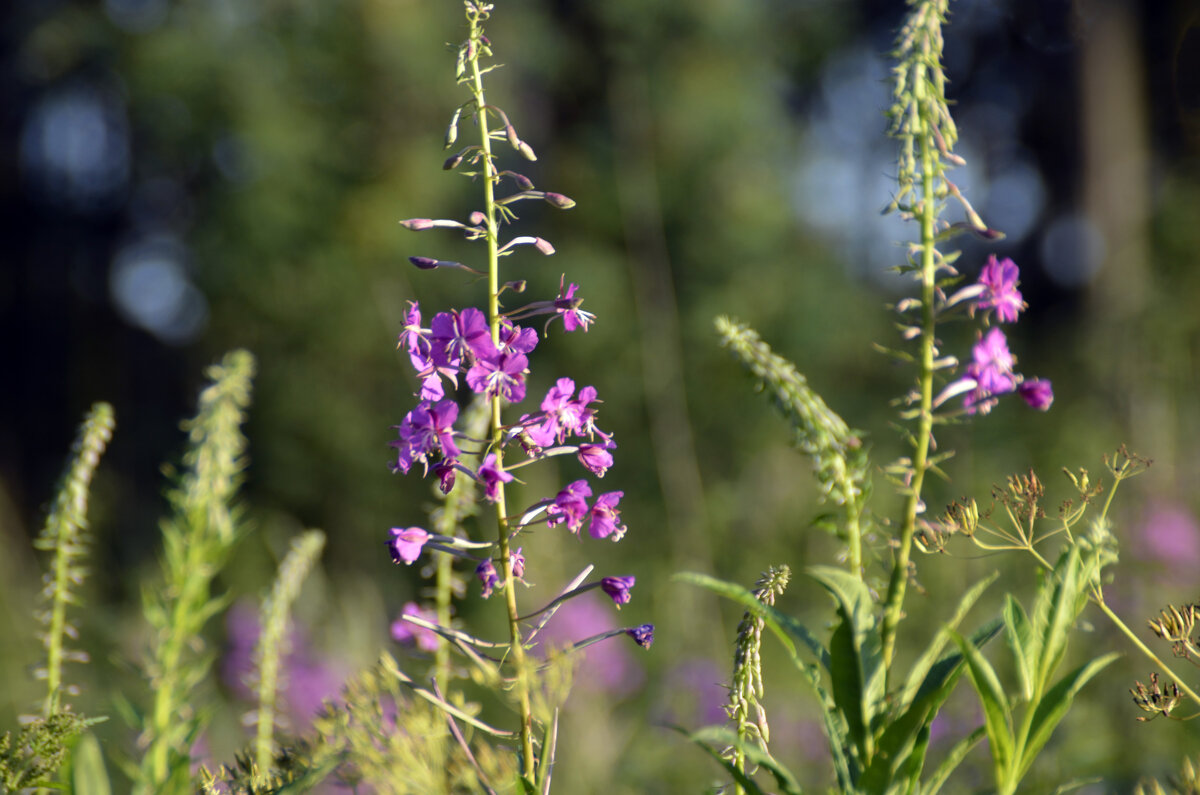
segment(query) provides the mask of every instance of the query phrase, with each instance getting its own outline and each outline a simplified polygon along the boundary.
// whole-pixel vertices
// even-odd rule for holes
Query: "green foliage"
[[[84,730],[90,722],[80,716],[69,712],[59,712],[46,717],[39,717],[26,724],[14,738],[9,731],[0,736],[0,792],[13,792],[37,786],[49,786],[53,784],[53,778],[63,765],[72,743]]]
[[[250,398],[254,359],[247,351],[234,351],[207,372],[212,383],[200,393],[198,416],[183,425],[189,436],[189,447],[182,460],[186,469],[169,495],[174,514],[163,523],[163,584],[143,592],[143,611],[153,633],[145,672],[154,699],[148,713],[143,716],[140,743],[146,750],[138,772],[138,792],[190,791],[189,752],[203,721],[191,697],[212,668],[212,655],[203,651],[202,632],[209,619],[225,609],[228,599],[211,594],[212,582],[227,559],[237,538],[237,511],[231,506],[244,466],[245,439],[240,429]]]
[[[1005,634],[1021,684],[1021,697],[1009,697],[991,665],[974,646],[958,636],[956,641],[967,658],[971,680],[982,704],[993,765],[993,776],[998,793],[1014,793],[1069,708],[1075,695],[1095,675],[1120,655],[1106,654],[1077,667],[1052,684],[1053,679],[1065,656],[1069,634],[1088,599],[1087,586],[1100,565],[1096,555],[1083,557],[1078,546],[1073,545],[1063,552],[1054,568],[1039,585],[1032,616],[1028,618],[1018,602],[1009,594],[1004,612]],[[1021,701],[1025,705],[1017,715]]]
[[[41,596],[45,606],[36,614],[45,627],[41,638],[47,654],[45,666],[37,674],[46,680],[47,692],[42,711],[42,718],[48,718],[60,710],[64,691],[62,669],[64,661],[87,662],[87,653],[66,648],[66,639],[77,637],[77,630],[67,619],[67,606],[79,604],[79,590],[88,574],[83,563],[87,550],[87,512],[90,484],[99,460],[111,438],[115,423],[112,407],[104,402],[93,405],[82,425],[73,447],[74,454],[60,483],[45,525],[33,545],[38,549],[54,553],[50,571],[44,577],[44,585]]]
[[[861,549],[862,523],[866,500],[870,495],[869,460],[859,433],[853,431],[808,384],[792,363],[773,352],[755,331],[724,316],[720,316],[714,321],[722,344],[770,391],[774,404],[793,428],[797,446],[814,460],[815,474],[825,497],[844,510],[841,538],[849,547],[851,571],[861,573],[863,565]]]
[[[311,530],[294,539],[270,593],[263,605],[262,629],[256,650],[256,659],[258,666],[258,703],[255,760],[259,770],[268,771],[274,754],[274,738],[276,698],[279,687],[280,660],[287,652],[286,633],[291,606],[297,597],[308,573],[318,560],[325,544],[325,534],[316,530]]]
[[[965,657],[959,652],[943,654],[944,647],[957,635],[954,631],[994,577],[977,584],[963,596],[953,616],[914,663],[902,689],[885,698],[880,660],[878,608],[864,585],[844,570],[815,566],[807,572],[833,596],[837,617],[827,649],[801,622],[755,600],[754,593],[734,584],[697,574],[679,574],[677,579],[713,590],[752,609],[783,644],[822,706],[823,726],[828,739],[833,767],[841,792],[900,793],[937,790],[982,734],[966,738],[931,775],[924,777],[924,765],[931,724],[965,668]],[[976,652],[1001,631],[999,619],[982,625],[966,642]],[[816,666],[803,660],[794,641],[799,641],[820,664]],[[689,735],[695,742],[708,735]],[[754,747],[739,740],[738,748]]]

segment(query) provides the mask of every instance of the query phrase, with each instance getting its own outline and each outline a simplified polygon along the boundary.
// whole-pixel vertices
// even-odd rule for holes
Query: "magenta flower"
[[[531,439],[540,446],[547,447],[557,443],[563,443],[567,435],[588,436],[599,432],[594,425],[595,410],[588,405],[597,400],[596,388],[589,386],[581,389],[577,398],[573,396],[576,384],[569,378],[560,378],[548,391],[541,404],[544,415],[542,422],[530,428],[528,432]]]
[[[496,457],[495,453],[489,453],[485,458],[479,469],[478,474],[479,481],[484,485],[486,499],[494,504],[499,498],[499,484],[514,481],[514,476],[510,473],[496,468]]]
[[[613,456],[608,451],[605,445],[587,443],[579,445],[578,454],[578,459],[586,468],[598,477],[602,478],[613,464]],[[614,443],[608,442],[614,447]]]
[[[630,628],[625,630],[626,634],[630,637],[640,646],[649,650],[653,642],[654,638],[653,632],[655,627],[651,624],[644,624],[637,627]]]
[[[984,287],[984,292],[976,302],[976,306],[981,309],[995,309],[999,322],[1014,322],[1022,309],[1026,306],[1017,287],[1019,280],[1019,269],[1011,259],[997,260],[996,255],[990,255],[979,276],[978,283]]]
[[[437,313],[431,324],[431,338],[435,357],[440,356],[442,365],[458,367],[464,362],[475,358],[477,350],[489,351],[491,347],[490,330],[485,316],[478,308],[470,307],[461,311]]]
[[[967,379],[975,381],[976,385],[965,397],[964,406],[969,413],[987,413],[996,402],[995,397],[1013,391],[1016,387],[1016,381],[1013,375],[1014,360],[1008,348],[1006,337],[999,328],[993,328],[973,347],[973,360],[966,370]]]
[[[1054,399],[1051,383],[1047,380],[1034,378],[1023,382],[1018,386],[1018,393],[1029,406],[1037,410],[1044,411],[1048,410]]]
[[[610,597],[618,608],[622,605],[630,602],[631,596],[630,592],[635,583],[635,576],[625,576],[621,577],[603,577],[600,582],[601,589]]]
[[[412,527],[408,528],[391,528],[392,538],[388,543],[393,561],[398,564],[403,561],[406,565],[411,565],[421,554],[423,547],[430,538],[430,533],[419,527]]]
[[[482,584],[482,598],[487,599],[492,595],[493,589],[500,585],[500,581],[492,559],[486,559],[477,566],[476,573]]]
[[[409,301],[409,308],[405,314],[405,324],[399,336],[397,347],[406,346],[414,369],[421,372],[431,366],[431,344],[429,338],[429,330],[421,328],[421,313],[417,302]]]
[[[515,326],[508,319],[503,319],[500,326],[500,348],[503,352],[510,353],[528,354],[538,345],[538,334],[534,329]]]
[[[582,526],[584,520],[588,515],[588,508],[586,498],[592,496],[592,491],[586,480],[578,480],[573,482],[559,492],[552,503],[547,508],[547,526],[552,527],[565,521],[569,530],[573,533],[577,533]]]
[[[400,449],[394,468],[407,473],[414,461],[427,462],[428,454],[439,451],[444,459],[456,459],[461,453],[453,438],[454,433],[453,426],[459,412],[459,406],[452,400],[445,400],[432,404],[428,401],[423,401],[406,415],[398,429],[400,438],[388,444]]]
[[[441,637],[435,631],[403,620],[399,617],[390,627],[391,636],[396,642],[403,643],[415,642],[418,648],[423,651],[431,653],[436,652],[441,642]],[[412,615],[432,623],[437,623],[437,616],[434,610],[420,607],[416,602],[407,602],[402,609],[402,615]]]
[[[591,520],[589,526],[589,531],[593,538],[603,539],[613,535],[613,541],[620,541],[627,529],[625,525],[619,524],[620,514],[617,504],[623,496],[623,491],[615,491],[604,494],[597,498],[590,512]]]
[[[564,290],[565,274],[560,281],[560,292],[553,302],[557,315],[562,317],[565,330],[570,332],[581,328],[585,333],[595,318],[595,314],[578,309],[584,299],[575,299],[575,293],[578,288],[576,284],[572,283]]]
[[[467,382],[472,390],[489,398],[500,396],[511,403],[519,403],[524,399],[526,390],[523,374],[528,370],[528,360],[524,354],[497,352],[494,347],[486,356],[480,355],[467,374]]]

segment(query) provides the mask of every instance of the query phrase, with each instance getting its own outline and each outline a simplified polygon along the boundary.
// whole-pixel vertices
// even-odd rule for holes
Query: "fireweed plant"
[[[956,267],[960,252],[943,251],[944,243],[965,232],[993,241],[1004,235],[986,225],[948,174],[964,160],[953,152],[958,135],[945,95],[942,47],[948,0],[909,0],[910,14],[897,39],[889,133],[898,141],[897,188],[887,209],[915,225],[917,233],[897,271],[916,280],[916,294],[896,303],[901,344],[879,349],[915,371],[915,385],[895,402],[908,454],[882,470],[903,498],[899,516],[888,523],[868,512],[871,464],[860,433],[851,429],[810,387],[794,365],[776,354],[749,328],[723,316],[715,322],[722,343],[763,386],[794,429],[797,446],[813,459],[822,498],[836,509],[835,533],[844,546],[840,567],[814,566],[805,572],[830,594],[835,610],[827,639],[773,606],[788,581],[787,567],[770,568],[753,590],[698,574],[678,575],[746,606],[735,645],[727,727],[710,727],[688,735],[725,769],[737,794],[764,792],[754,776],[764,770],[780,792],[800,793],[797,778],[770,753],[759,650],[763,629],[777,636],[818,702],[838,791],[849,793],[937,793],[973,747],[986,737],[994,789],[1005,795],[1016,792],[1082,687],[1118,655],[1105,653],[1061,674],[1069,636],[1086,604],[1093,603],[1161,672],[1130,690],[1137,706],[1154,717],[1171,716],[1182,697],[1200,700],[1112,610],[1103,593],[1118,550],[1108,513],[1117,484],[1143,471],[1149,463],[1123,449],[1103,460],[1111,483],[1107,492],[1083,470],[1066,471],[1073,491],[1052,522],[1040,507],[1045,488],[1034,473],[1012,477],[993,492],[993,507],[982,511],[973,499],[953,503],[939,519],[928,518],[923,495],[925,482],[953,453],[937,448],[934,431],[945,425],[981,419],[1011,395],[1036,410],[1047,411],[1054,401],[1050,381],[1021,374],[1002,327],[1017,322],[1025,307],[1016,263],[991,255],[971,281]],[[906,594],[915,574],[913,551],[946,552],[953,538],[964,537],[986,551],[1026,551],[1036,563],[1041,577],[1030,609],[1007,593],[1002,614],[960,635],[965,616],[997,574],[973,585],[906,673],[896,669]],[[933,721],[965,672],[979,698],[984,724],[954,742],[934,770],[925,769]],[[1180,657],[1200,664],[1200,605],[1168,606],[1149,626]],[[955,351],[944,351],[938,327],[949,320],[979,324],[964,366]],[[981,650],[1001,633],[1009,650],[1017,685],[1005,687]],[[963,220],[943,219],[955,207]]]
[[[541,340],[559,332],[587,331],[596,317],[583,309],[578,286],[562,276],[556,297],[524,303],[525,281],[502,279],[501,260],[526,249],[550,256],[556,249],[542,237],[505,233],[522,201],[544,202],[564,211],[576,203],[562,194],[537,189],[527,176],[502,166],[500,148],[527,162],[537,160],[532,146],[520,137],[508,114],[485,99],[484,76],[496,68],[484,27],[494,6],[470,0],[464,3],[469,33],[457,50],[456,77],[469,96],[453,113],[444,141],[447,150],[459,146],[460,127],[473,121],[474,137],[446,160],[443,168],[467,176],[480,187],[482,204],[465,221],[415,218],[400,222],[409,230],[452,229],[483,246],[485,267],[414,255],[409,261],[420,270],[463,269],[487,284],[483,308],[472,306],[437,312],[425,327],[419,303],[411,302],[397,346],[405,349],[420,385],[416,404],[396,428],[394,471],[432,477],[448,500],[434,520],[435,533],[418,526],[392,528],[388,544],[393,561],[410,565],[426,554],[437,556],[433,605],[407,604],[393,629],[394,636],[436,653],[431,688],[409,681],[415,692],[442,708],[451,727],[465,715],[437,694],[451,676],[447,649],[457,649],[482,680],[510,694],[517,714],[516,731],[506,732],[472,721],[474,728],[515,741],[522,790],[548,792],[553,768],[559,698],[546,683],[554,678],[530,656],[537,634],[564,601],[599,587],[618,608],[631,600],[634,576],[607,576],[587,581],[590,566],[548,603],[535,609],[521,608],[518,588],[527,573],[524,546],[542,525],[601,540],[619,541],[627,530],[620,517],[621,491],[600,492],[591,479],[603,478],[613,463],[614,437],[597,426],[597,390],[560,376],[533,410],[513,409],[526,401],[531,355]],[[482,599],[500,598],[508,633],[505,641],[487,641],[456,628],[449,612],[456,559],[475,572]],[[574,456],[588,477],[576,478],[557,493],[514,511],[508,488],[525,466],[563,455]],[[464,489],[491,506],[496,528],[491,540],[471,540],[463,530]],[[573,650],[625,633],[642,647],[650,647],[654,628],[646,623],[578,640]],[[478,407],[462,412],[455,391],[471,392]],[[490,791],[509,782],[488,781],[480,769],[479,784]]]

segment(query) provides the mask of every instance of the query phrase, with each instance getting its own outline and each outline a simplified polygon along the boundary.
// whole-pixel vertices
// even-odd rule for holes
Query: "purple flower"
[[[403,561],[406,565],[411,565],[421,554],[423,547],[430,538],[430,533],[419,527],[412,527],[408,528],[391,528],[392,538],[388,543],[393,561],[398,564]]]
[[[565,521],[571,533],[577,533],[582,526],[584,520],[588,515],[588,508],[586,498],[591,496],[592,492],[586,480],[577,480],[560,491],[556,496],[552,504],[547,507],[547,526],[552,527]]]
[[[575,299],[575,293],[578,288],[576,284],[572,283],[564,290],[565,274],[560,281],[560,292],[553,302],[557,315],[563,318],[564,328],[568,332],[581,328],[586,332],[589,326],[595,319],[595,314],[578,309],[583,299]]]
[[[627,696],[637,690],[645,678],[644,670],[625,645],[605,641],[588,646],[582,652],[582,658],[574,681],[579,688],[604,693],[611,697]],[[539,650],[543,656],[548,648],[560,648],[591,636],[603,634],[617,629],[612,610],[593,593],[585,593],[562,604],[555,616],[540,634]]]
[[[597,498],[590,512],[591,519],[589,527],[590,534],[595,538],[602,539],[615,534],[614,541],[619,541],[626,532],[626,525],[619,524],[620,514],[617,505],[624,494],[621,490],[603,494]]]
[[[1013,376],[1014,359],[1008,349],[1006,337],[999,328],[993,328],[973,347],[973,360],[966,370],[966,377],[976,382],[975,388],[968,392],[964,400],[964,405],[969,413],[987,413],[995,403],[995,396],[1013,391],[1016,387],[1016,382]]]
[[[996,255],[991,255],[981,271],[978,281],[985,289],[981,297],[977,299],[976,306],[984,310],[995,309],[999,322],[1014,322],[1025,305],[1021,294],[1017,289],[1019,278],[1019,269],[1011,259],[997,260]]]
[[[453,459],[447,459],[440,462],[433,467],[433,474],[438,479],[440,491],[444,494],[448,494],[453,489],[456,478],[456,470],[457,460]]]
[[[518,548],[509,552],[512,565],[513,574],[514,578],[519,579],[523,578],[526,563],[525,558],[522,553],[523,548]]]
[[[461,453],[453,439],[453,425],[459,413],[459,406],[452,400],[445,400],[432,404],[428,401],[423,401],[406,415],[398,429],[400,438],[388,444],[400,449],[395,468],[407,473],[414,461],[426,462],[428,454],[439,450],[445,459],[456,459]]]
[[[534,329],[515,326],[509,320],[505,319],[501,321],[500,332],[500,349],[507,353],[529,354],[538,345],[538,335]]]
[[[491,349],[490,331],[485,315],[478,308],[470,307],[461,311],[439,313],[434,318],[431,324],[432,333],[431,337],[435,357],[441,356],[441,364],[458,368],[464,361],[469,361],[477,356],[479,350],[487,351]]]
[[[545,414],[541,423],[529,429],[529,436],[538,445],[544,447],[563,442],[569,433],[578,436],[591,435],[598,432],[594,425],[595,410],[589,408],[589,404],[596,401],[597,395],[595,388],[590,386],[581,389],[577,398],[573,396],[575,389],[575,382],[569,378],[560,378],[548,391],[540,406]]]
[[[406,346],[414,369],[421,372],[431,366],[431,344],[428,338],[430,331],[421,327],[421,313],[417,302],[409,301],[409,308],[405,314],[405,324],[399,336],[397,347]]]
[[[497,469],[496,464],[496,457],[495,453],[489,453],[485,458],[478,471],[478,479],[484,486],[486,499],[494,504],[499,498],[499,484],[513,481],[514,477],[511,473]]]
[[[526,389],[523,375],[528,367],[528,360],[524,354],[499,352],[493,347],[488,354],[479,356],[467,375],[467,381],[472,390],[489,398],[500,396],[511,403],[519,403],[524,399]]]
[[[613,456],[608,451],[605,445],[586,443],[579,445],[578,459],[586,468],[598,477],[602,478],[613,464]],[[614,443],[608,442],[614,447]]]
[[[607,595],[611,597],[614,603],[619,609],[620,605],[629,603],[631,599],[630,592],[635,583],[635,576],[625,576],[621,577],[603,577],[600,582],[601,588]]]
[[[491,559],[486,559],[477,566],[476,573],[482,584],[482,598],[487,599],[492,595],[493,589],[499,586],[500,582],[496,569]]]
[[[390,630],[392,638],[399,643],[415,642],[419,649],[426,652],[436,652],[441,642],[441,637],[434,631],[403,620],[399,618],[391,624]],[[402,615],[412,615],[432,623],[437,623],[437,616],[434,610],[420,607],[416,602],[407,602],[402,609]]]
[[[1018,387],[1018,393],[1029,406],[1040,411],[1047,411],[1054,399],[1051,383],[1047,380],[1034,378],[1023,382]]]
[[[630,628],[625,630],[626,634],[630,637],[640,646],[649,650],[653,642],[654,638],[653,633],[655,627],[651,624],[644,624],[637,627]]]

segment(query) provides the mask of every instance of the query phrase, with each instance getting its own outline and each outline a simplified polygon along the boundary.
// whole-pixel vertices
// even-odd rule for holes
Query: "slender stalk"
[[[919,409],[910,482],[905,502],[899,541],[885,603],[882,630],[883,663],[889,674],[894,652],[896,630],[902,616],[912,546],[924,477],[927,467],[933,420],[932,407],[936,316],[934,310],[936,279],[935,225],[937,217],[937,200],[935,194],[935,154],[928,134],[919,134],[921,166],[921,199],[917,210],[921,231],[921,271],[922,327],[919,356]],[[922,64],[916,67],[912,89],[919,118],[918,128],[923,131],[931,128],[936,122],[928,116],[930,104],[926,100],[926,67]]]
[[[1192,701],[1200,705],[1200,696],[1185,683],[1183,679],[1179,677],[1146,645],[1141,640],[1105,602],[1100,594],[1093,592],[1092,599],[1099,608],[1130,641],[1148,658],[1156,665],[1160,667]]]
[[[499,268],[499,222],[494,190],[499,177],[492,160],[491,133],[478,56],[484,44],[481,23],[487,12],[477,12],[470,15],[470,50],[471,88],[474,98],[480,134],[482,175],[488,258],[488,317],[493,345],[500,346]],[[503,590],[507,612],[511,660],[516,671],[515,688],[520,714],[520,740],[522,760],[522,776],[532,785],[535,779],[535,762],[532,740],[532,712],[528,681],[526,676],[525,651],[520,630],[505,490],[501,482],[495,504],[498,528],[498,543],[505,582]],[[503,471],[503,446],[502,397],[498,394],[491,397],[491,440],[497,470]]]

